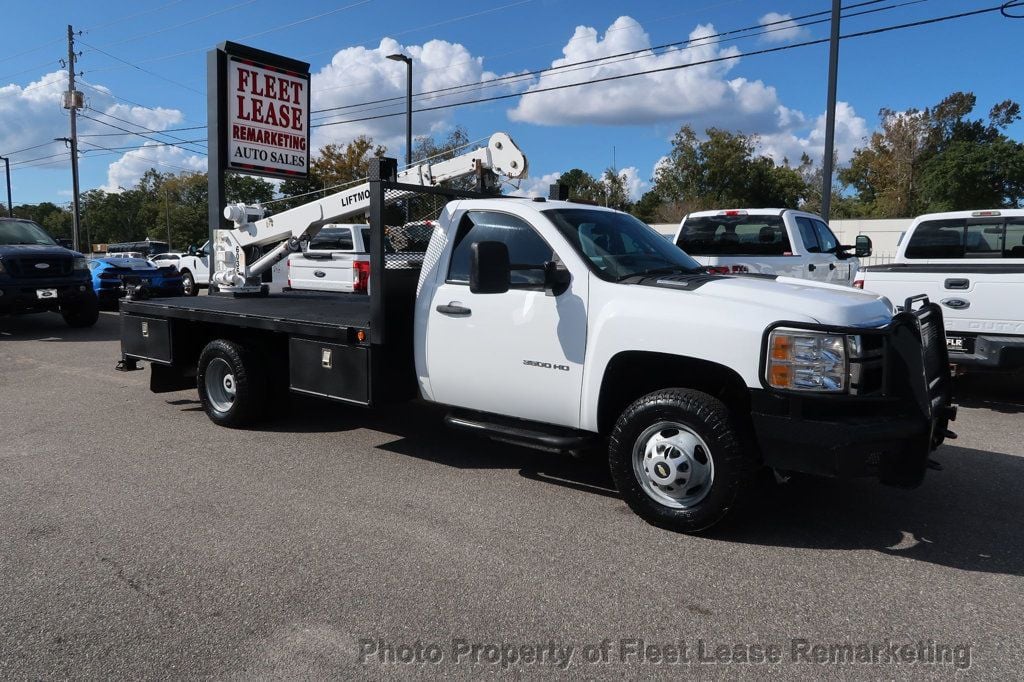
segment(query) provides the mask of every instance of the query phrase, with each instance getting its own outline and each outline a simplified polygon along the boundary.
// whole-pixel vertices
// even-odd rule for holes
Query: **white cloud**
[[[650,182],[640,177],[639,169],[633,166],[629,166],[620,170],[618,174],[623,179],[630,201],[637,201],[650,186]]]
[[[388,54],[403,53],[413,57],[413,92],[424,92],[492,79],[496,75],[483,69],[483,57],[474,57],[463,45],[440,40],[431,40],[421,45],[402,45],[393,39],[384,37],[377,48],[352,47],[336,52],[330,63],[312,75],[312,110],[338,107],[348,107],[314,115],[314,124],[355,119],[405,111],[407,68],[405,63],[386,59]],[[405,144],[405,117],[399,116],[314,128],[312,142],[314,151],[326,143],[345,143],[360,135],[367,135],[388,147],[389,153],[400,157]],[[415,136],[443,133],[450,128],[451,110],[415,113],[413,120]],[[457,95],[436,95],[430,98],[417,99],[416,106],[434,106],[469,98],[474,88],[456,90]],[[395,97],[391,102],[359,107],[348,106]],[[485,92],[496,92],[493,87]]]
[[[585,66],[570,67],[542,74],[528,89],[536,91],[551,87],[644,71],[670,69],[654,73],[524,96],[508,114],[513,120],[544,125],[639,125],[657,122],[687,122],[699,130],[712,125],[729,129],[750,131],[776,126],[780,105],[775,89],[758,80],[726,77],[739,62],[735,59],[703,64],[707,60],[736,57],[741,54],[735,46],[723,47],[700,39],[717,33],[713,25],[699,25],[690,33],[691,45],[654,54],[647,34],[641,30],[621,30],[628,27],[640,27],[633,18],[618,17],[601,38],[593,27],[579,26],[562,50],[563,57],[552,62],[552,67],[561,67],[575,63],[639,50],[641,56],[628,59],[604,59]]]
[[[793,20],[791,13],[782,14],[775,12],[770,12],[759,18],[759,24],[768,31],[760,37],[762,41],[768,43],[781,43],[794,42],[807,34],[806,30]]]
[[[189,153],[178,147],[160,146],[154,142],[140,149],[129,151],[109,166],[107,183],[101,188],[112,193],[133,186],[146,171],[153,168],[162,173],[178,173],[184,171],[205,171],[207,167],[207,159],[198,155]]]
[[[531,176],[523,180],[517,190],[508,192],[509,195],[523,197],[548,197],[549,193],[550,185],[555,184],[563,172],[559,171],[546,174],[542,176],[536,177]]]
[[[816,164],[820,164],[824,153],[826,114],[821,114],[815,121],[815,127],[802,136],[798,134],[799,130],[785,129],[772,133],[760,134],[759,150],[779,162],[786,158],[792,165],[798,164],[803,153],[807,153]],[[848,102],[837,102],[836,113],[835,138],[834,138],[837,163],[841,165],[847,163],[852,157],[854,149],[863,145],[871,132],[865,119],[857,115],[853,107]],[[801,114],[799,120],[804,121]]]
[[[65,151],[65,145],[52,139],[69,135],[68,115],[61,105],[62,91],[66,89],[66,71],[54,71],[23,87],[12,83],[0,89],[0,152],[7,153],[40,145],[45,145],[11,156],[12,172],[18,168],[18,164]],[[85,91],[87,108],[83,110],[78,122],[78,133],[80,137],[81,165],[89,164],[92,158],[111,159],[110,154],[103,149],[136,146],[146,143],[145,138],[129,134],[117,134],[117,129],[99,122],[104,121],[119,128],[161,130],[175,126],[183,121],[183,114],[175,109],[132,106],[117,102],[108,89],[101,85]],[[162,167],[156,163],[144,164],[143,157],[152,157],[162,162],[189,169],[205,169],[205,160],[196,155],[169,148],[156,148],[116,154],[119,158],[108,165],[106,189],[133,185],[149,167],[174,171],[173,167]],[[59,156],[48,163],[41,161],[42,165],[67,166],[67,156]],[[100,132],[103,137],[93,137]]]

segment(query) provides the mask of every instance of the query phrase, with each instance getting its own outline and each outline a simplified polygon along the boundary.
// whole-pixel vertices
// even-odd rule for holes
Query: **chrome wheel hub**
[[[714,480],[714,464],[710,449],[704,440],[689,427],[677,422],[660,422],[648,428],[638,437],[633,450],[634,472],[646,494],[660,504],[674,508],[686,508],[694,506],[703,500],[710,491]]]

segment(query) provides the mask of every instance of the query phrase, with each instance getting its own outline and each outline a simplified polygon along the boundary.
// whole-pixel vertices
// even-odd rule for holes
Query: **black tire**
[[[199,357],[197,373],[197,386],[202,407],[210,419],[218,425],[233,428],[245,427],[264,415],[266,411],[268,396],[266,375],[257,355],[235,342],[217,339],[206,345]]]
[[[672,388],[650,393],[635,401],[622,413],[612,432],[609,445],[609,459],[611,474],[622,497],[632,510],[645,520],[656,526],[683,533],[695,533],[708,529],[727,515],[751,480],[756,469],[756,458],[751,448],[745,447],[741,433],[727,407],[719,400],[707,394],[690,389]],[[680,437],[686,442],[704,442],[699,448],[671,448],[671,438]],[[660,456],[664,466],[648,458],[660,446],[669,454]],[[638,468],[673,477],[672,480],[654,480],[656,476],[642,472]],[[683,496],[674,500],[679,507],[665,501],[672,496]],[[701,473],[701,483],[688,487],[698,479],[698,469]],[[649,470],[647,462],[655,462]]]
[[[181,271],[183,296],[197,296],[199,292],[194,276],[189,270],[185,270]]]
[[[60,312],[66,324],[73,328],[83,328],[92,327],[97,321],[99,317],[99,301],[95,294],[84,296],[72,304],[62,306]]]

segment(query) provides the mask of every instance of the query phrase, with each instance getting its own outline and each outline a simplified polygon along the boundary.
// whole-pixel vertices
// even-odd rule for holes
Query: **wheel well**
[[[598,408],[598,426],[601,433],[609,433],[620,415],[630,403],[649,393],[664,388],[688,388],[701,391],[722,400],[740,419],[749,419],[750,397],[745,383],[738,373],[723,365],[700,359],[661,353],[638,351],[627,351],[615,355],[606,368],[601,387]]]
[[[173,327],[173,350],[174,366],[181,372],[192,375],[196,370],[200,353],[207,344],[216,339],[222,339],[235,342],[257,355],[268,373],[275,382],[287,382],[288,370],[288,344],[287,337],[280,333],[258,330],[238,328],[224,325],[200,325],[187,321],[175,320]]]

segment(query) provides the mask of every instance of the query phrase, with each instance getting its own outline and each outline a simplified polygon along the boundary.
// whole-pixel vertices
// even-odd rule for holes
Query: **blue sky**
[[[63,81],[58,60],[66,56],[66,25],[79,29],[81,88],[90,108],[82,121],[81,188],[129,186],[151,165],[164,172],[205,169],[204,143],[124,149],[154,142],[110,127],[174,132],[145,135],[164,141],[203,140],[206,130],[174,130],[205,125],[205,51],[222,40],[232,40],[311,62],[314,109],[348,106],[338,114],[313,114],[322,123],[404,111],[404,65],[382,59],[398,49],[414,54],[415,91],[426,91],[696,38],[829,9],[828,0],[723,0],[657,1],[495,0],[491,3],[362,0],[277,2],[269,0],[179,0],[76,2],[60,0],[44,4],[10,2],[4,11],[4,46],[0,53],[0,155],[11,154],[14,203],[68,202],[71,184],[68,158],[54,138],[68,135],[68,119],[58,103]],[[527,153],[532,168],[528,188],[540,188],[560,172],[576,166],[598,174],[613,163],[628,174],[635,194],[644,190],[658,160],[669,151],[672,134],[685,122],[699,129],[712,125],[761,135],[764,153],[796,160],[802,150],[820,158],[822,117],[826,95],[827,45],[802,47],[768,55],[750,55],[759,50],[828,36],[827,22],[801,28],[776,23],[774,33],[728,40],[706,38],[695,46],[613,63],[599,63],[566,75],[534,77],[415,104],[416,108],[493,95],[517,95],[529,89],[737,54],[741,59],[415,115],[415,134],[442,134],[461,123],[475,140],[499,129],[509,132]],[[993,103],[1020,95],[1024,78],[1019,52],[1024,24],[995,13],[842,42],[837,142],[842,162],[876,126],[879,108],[927,107],[956,89],[976,92],[982,115]],[[884,0],[856,10],[893,8],[843,20],[844,34],[997,5],[997,0]],[[314,132],[314,147],[368,133],[401,158],[405,120],[401,116],[319,127]],[[356,106],[386,97],[400,97],[394,103]],[[1018,140],[1024,136],[1020,122],[1009,133]]]

